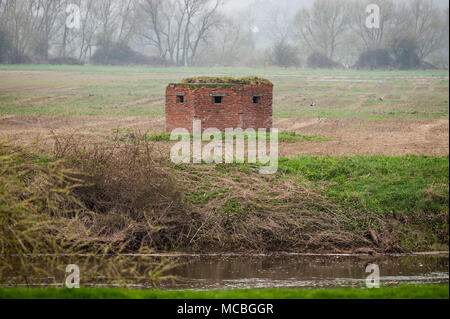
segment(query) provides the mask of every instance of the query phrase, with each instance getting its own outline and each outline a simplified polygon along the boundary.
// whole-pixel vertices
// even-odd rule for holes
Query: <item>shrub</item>
[[[417,54],[418,45],[417,41],[414,37],[410,36],[405,36],[403,37],[397,37],[393,39],[391,43],[392,53],[394,57],[396,66],[401,69],[415,69],[421,66],[421,60]]]
[[[421,61],[420,65],[419,66],[420,69],[431,70],[437,70],[440,68],[438,67],[433,64],[426,61]]]
[[[55,58],[49,59],[49,64],[56,65],[81,65],[85,64],[81,61],[75,58],[71,57],[59,57]]]
[[[98,172],[107,172],[108,166],[100,165],[91,177],[70,166],[75,164],[69,157],[63,160],[46,155],[38,155],[22,148],[12,146],[0,141],[0,219],[0,284],[7,285],[25,284],[29,286],[42,284],[46,285],[53,284],[60,284],[65,279],[64,267],[71,262],[63,255],[85,254],[84,258],[78,258],[76,263],[80,268],[84,282],[123,285],[127,282],[151,284],[155,285],[166,277],[165,272],[173,266],[173,262],[153,259],[147,256],[128,257],[120,254],[131,244],[146,236],[139,235],[143,232],[149,235],[157,231],[156,227],[152,229],[148,221],[127,224],[121,228],[118,217],[131,218],[125,210],[121,211],[116,207],[116,217],[107,211],[89,211],[83,201],[83,191],[95,191],[98,186],[92,178],[100,179]],[[97,203],[106,200],[101,195],[107,193],[110,188],[106,188],[101,192],[92,193],[92,197],[98,196]],[[146,253],[150,252],[149,248],[138,245],[137,252]],[[84,159],[96,158],[88,150]],[[122,196],[110,203],[114,206]],[[166,207],[165,212],[170,215],[170,207]],[[151,202],[156,196],[145,199]],[[88,163],[79,162],[78,167]],[[62,152],[57,146],[56,151]],[[150,185],[148,189],[155,190]],[[127,238],[127,234],[134,237]],[[68,145],[57,144],[64,147]],[[137,188],[145,186],[141,184]]]
[[[83,185],[73,190],[73,196],[87,209],[94,213],[85,219],[80,227],[87,227],[91,238],[96,238],[97,242],[109,243],[114,246],[125,244],[128,250],[137,251],[142,247],[148,247],[158,249],[172,249],[177,246],[186,234],[191,222],[185,203],[165,160],[159,157],[145,138],[137,133],[133,133],[134,138],[123,141],[117,140],[113,143],[92,144],[78,140],[71,136],[61,137],[56,137],[54,156],[65,160],[69,167],[83,173]]]
[[[297,51],[293,46],[289,44],[284,41],[280,41],[274,45],[269,54],[269,59],[271,64],[282,67],[301,66],[301,62],[297,55]]]
[[[355,65],[356,68],[361,69],[386,69],[390,68],[394,66],[394,62],[388,50],[383,48],[378,49],[370,49],[362,52],[358,60]]]
[[[92,63],[100,65],[144,65],[165,66],[169,65],[169,62],[162,58],[158,57],[148,57],[142,54],[131,49],[127,44],[123,43],[108,43],[100,46],[96,51],[92,57],[91,60]]]
[[[342,65],[332,60],[323,54],[318,52],[315,52],[310,55],[309,56],[307,60],[307,66],[311,68],[326,68],[330,69],[337,68],[342,68]]]
[[[161,57],[157,56],[149,56],[151,57],[147,57],[147,64],[153,66],[160,66],[162,67],[169,66],[173,65],[173,63]]]
[[[184,201],[167,166],[159,161],[145,140],[135,140],[124,143],[104,143],[100,145],[87,145],[69,136],[67,137],[55,137],[54,155],[36,155],[19,148],[0,143],[0,168],[2,172],[0,179],[0,246],[12,253],[53,252],[71,251],[82,248],[90,251],[109,248],[114,249],[123,248],[129,251],[138,251],[142,248],[170,249],[178,245],[177,241],[185,236],[190,225],[190,214],[186,211]]]
[[[13,64],[30,64],[34,62],[32,58],[29,56],[25,54],[21,53],[15,53],[11,56],[11,60],[10,63]]]
[[[7,63],[9,62],[12,49],[12,46],[10,38],[6,31],[4,31],[0,29],[0,63]]]

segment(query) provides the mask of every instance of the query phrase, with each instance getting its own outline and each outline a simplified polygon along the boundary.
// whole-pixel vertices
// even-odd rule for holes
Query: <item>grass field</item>
[[[449,71],[381,71],[219,68],[173,68],[19,65],[13,66],[0,65],[0,207],[4,212],[0,226],[0,244],[11,251],[44,252],[125,250],[138,253],[142,247],[165,251],[218,252],[241,251],[251,252],[272,251],[344,252],[361,253],[448,250],[449,174]],[[198,75],[258,76],[267,78],[275,84],[274,101],[274,126],[280,129],[278,172],[271,176],[261,176],[258,165],[241,164],[223,165],[175,165],[167,159],[172,144],[164,130],[165,89],[168,83]],[[278,298],[395,298],[448,297],[448,286],[383,288],[379,290],[265,290],[222,292],[175,292],[83,289],[75,291],[52,290],[0,289],[0,297],[15,297],[196,298]],[[309,106],[314,99],[316,107]]]
[[[354,289],[350,288],[332,289],[265,289],[243,290],[217,291],[175,291],[141,290],[89,288],[75,289],[52,289],[0,288],[0,299],[449,299],[449,285],[441,286],[437,285],[413,286],[404,285],[397,287],[373,289]]]
[[[301,247],[309,240],[310,249],[336,249],[332,242],[343,241],[338,245],[352,249],[356,246],[374,245],[386,250],[409,249],[413,250],[446,249],[448,238],[448,192],[449,188],[448,131],[448,71],[375,71],[284,69],[113,67],[89,66],[3,65],[0,69],[0,113],[4,118],[0,123],[0,133],[18,142],[32,142],[38,134],[43,137],[51,133],[83,135],[80,145],[90,144],[94,141],[112,143],[111,135],[122,145],[133,144],[140,135],[139,143],[148,143],[166,158],[170,147],[169,134],[164,132],[164,118],[165,88],[168,83],[197,75],[264,76],[274,82],[274,126],[280,128],[280,160],[278,173],[269,180],[263,179],[251,165],[224,165],[176,166],[170,168],[191,210],[210,216],[200,223],[194,222],[196,238],[190,240],[190,249],[204,249],[210,246],[221,250],[257,247],[257,237],[238,226],[237,221],[247,221],[255,233],[263,232],[262,223],[273,223],[274,227],[310,232],[311,225],[317,223],[313,232],[329,234],[331,242],[305,237],[294,245]],[[282,231],[269,234],[263,246],[285,248],[293,244]],[[317,122],[317,116],[338,118],[340,122],[331,121]],[[376,238],[366,239],[368,230],[377,234]],[[310,199],[303,201],[305,192],[311,192]],[[311,99],[317,103],[317,108],[310,107]],[[280,211],[288,214],[279,217]],[[135,130],[146,132],[142,135]]]
[[[130,67],[66,66],[47,66],[43,65],[27,66],[4,66],[0,67],[0,114],[79,115],[148,116],[164,116],[165,88],[169,82],[179,82],[182,78],[200,75],[222,76],[220,75],[244,76],[255,75],[268,78],[275,84],[274,99],[274,117],[279,118],[299,117],[346,118],[372,118],[376,119],[391,118],[448,118],[448,71],[365,71],[343,70],[272,69],[218,68],[164,68]],[[310,108],[311,100],[316,101],[317,107]]]
[[[304,156],[304,157],[281,160],[280,172],[286,174],[295,174],[306,180],[316,183],[324,183],[326,193],[340,202],[358,207],[364,206],[371,211],[382,213],[392,212],[401,213],[409,213],[421,210],[425,212],[435,210],[445,210],[448,201],[439,199],[444,199],[448,184],[449,162],[449,157],[419,157],[415,156],[403,157],[312,157]],[[439,195],[435,193],[436,197],[430,198],[423,196],[428,190],[432,192],[434,187],[443,191]]]

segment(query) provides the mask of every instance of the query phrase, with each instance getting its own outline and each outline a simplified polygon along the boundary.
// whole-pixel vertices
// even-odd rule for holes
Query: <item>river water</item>
[[[368,264],[375,264],[379,267],[380,279],[380,286],[393,286],[401,284],[449,284],[449,254],[404,256],[386,255],[377,257],[344,255],[302,255],[276,254],[274,255],[235,255],[213,256],[188,256],[181,259],[185,262],[171,272],[183,279],[174,286],[180,289],[210,289],[285,288],[313,287],[318,288],[349,287],[364,287],[368,275],[365,271]],[[174,288],[172,283],[165,288]]]
[[[449,284],[449,252],[406,255],[385,255],[369,256],[337,254],[292,254],[286,253],[264,254],[214,254],[210,255],[186,254],[165,254],[145,255],[146,263],[150,259],[157,262],[163,259],[172,261],[178,265],[164,274],[177,277],[176,281],[171,280],[160,282],[159,289],[192,289],[196,290],[225,289],[270,288],[299,288],[304,287],[325,288],[348,287],[365,287],[367,275],[366,266],[370,264],[378,265],[380,279],[380,286],[393,286],[403,284]],[[63,286],[65,273],[63,269],[53,277],[44,277],[31,286]],[[99,276],[95,278],[95,282],[87,280],[80,272],[81,285],[85,287],[100,286],[117,286],[105,277]],[[17,286],[30,286],[30,284],[23,282],[23,274],[19,271],[22,276],[3,277],[6,282],[0,283],[0,285]],[[58,263],[64,265],[76,263],[87,257],[80,255],[58,256]],[[142,279],[138,282],[128,281],[126,286],[136,288],[152,288],[151,282]],[[141,265],[146,264],[139,261],[142,256],[136,255],[124,255],[124,257],[136,260]],[[41,260],[42,256],[30,256],[30,260],[36,264],[42,264]],[[90,265],[95,266],[95,261]]]

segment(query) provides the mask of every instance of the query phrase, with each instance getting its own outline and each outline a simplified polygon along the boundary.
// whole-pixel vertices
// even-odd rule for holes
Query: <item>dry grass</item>
[[[136,252],[147,253],[151,251],[145,236],[157,233],[160,238],[176,238],[172,234],[164,237],[164,226],[154,227],[150,224],[155,220],[147,217],[150,209],[164,212],[167,217],[166,222],[170,222],[171,208],[176,207],[174,190],[163,193],[170,186],[164,173],[156,167],[150,172],[153,162],[147,164],[147,179],[129,175],[125,170],[125,165],[132,167],[134,159],[132,153],[127,153],[126,162],[120,160],[121,152],[109,152],[105,149],[93,148],[89,150],[76,147],[73,138],[68,137],[63,144],[60,138],[56,138],[54,153],[64,158],[39,155],[4,142],[0,143],[0,279],[3,284],[25,283],[29,285],[39,284],[38,280],[44,278],[45,284],[49,284],[49,275],[55,281],[54,273],[64,274],[64,267],[70,262],[65,262],[58,256],[63,255],[73,256],[82,253],[90,254],[87,258],[77,258],[77,263],[85,279],[93,283],[100,274],[102,283],[112,281],[117,285],[125,285],[128,281],[155,284],[164,277],[164,272],[174,266],[173,262],[157,261],[145,256],[138,259],[129,259],[120,254],[132,250]],[[134,203],[124,203],[122,195],[129,191],[139,190],[137,184],[152,181],[145,187],[149,192],[141,195],[149,196],[145,203],[156,203],[138,211]],[[160,184],[155,184],[159,177],[163,179]],[[111,172],[113,162],[116,175]],[[121,171],[116,170],[119,165],[123,165]],[[129,185],[124,184],[123,180],[129,180]],[[155,190],[162,185],[167,188]],[[166,201],[160,199],[167,195]],[[154,188],[148,187],[153,182]],[[103,254],[114,254],[107,257]],[[36,260],[35,255],[41,256]],[[124,152],[132,150],[128,148]]]
[[[185,167],[179,172],[179,176],[198,212],[196,220],[196,232],[188,243],[199,250],[216,251],[279,251],[340,252],[373,252],[377,251],[392,252],[405,251],[399,245],[396,237],[388,223],[373,215],[362,212],[343,210],[322,195],[321,191],[305,183],[296,183],[288,179],[281,179],[276,176],[267,176],[259,175],[256,168],[253,170],[237,166],[232,167],[203,165],[195,167]],[[377,225],[377,231],[371,229],[371,225]]]
[[[169,249],[177,246],[186,241],[185,237],[191,227],[188,208],[181,192],[174,179],[165,159],[148,142],[138,139],[124,143],[119,141],[117,134],[111,142],[93,144],[71,136],[61,137],[55,136],[54,153],[55,158],[64,158],[70,166],[85,174],[84,185],[74,190],[73,194],[92,214],[86,215],[78,225],[78,229],[70,236],[77,237],[79,233],[90,232],[88,242],[95,241],[100,243],[121,244],[126,243],[126,248],[134,252],[145,247],[164,249]]]
[[[401,244],[403,227],[409,223],[384,217],[361,207],[357,208],[344,207],[326,195],[320,183],[313,183],[280,174],[269,176],[258,174],[259,167],[250,165],[175,165],[169,162],[166,153],[161,153],[154,146],[159,144],[150,142],[136,132],[133,139],[121,139],[119,133],[104,140],[91,141],[76,135],[53,136],[52,150],[48,150],[48,141],[33,146],[34,151],[43,146],[38,155],[6,143],[1,144],[1,226],[0,243],[3,255],[18,253],[111,252],[138,252],[152,250],[217,251],[261,251],[360,252],[397,252],[406,250]]]
[[[82,251],[110,251],[135,252],[144,249],[171,250],[177,249],[202,251],[235,250],[270,251],[276,250],[329,251],[350,251],[363,247],[381,250],[395,250],[399,248],[387,241],[379,242],[367,235],[365,225],[373,223],[372,216],[355,212],[343,211],[309,185],[296,183],[292,180],[257,174],[257,167],[234,165],[173,166],[146,141],[139,138],[124,142],[116,137],[107,142],[99,143],[90,143],[72,136],[56,136],[51,157],[36,157],[31,160],[43,162],[40,174],[36,174],[37,165],[26,170],[4,162],[10,171],[11,179],[24,176],[25,200],[17,196],[19,192],[10,187],[1,189],[11,201],[5,203],[8,216],[15,219],[13,230],[28,234],[27,240],[20,239],[17,243],[28,243],[29,247],[15,247],[11,250],[27,252],[62,252],[66,249],[74,249]],[[17,150],[22,157],[19,165],[30,165],[23,151]],[[11,235],[4,234],[4,245],[10,245]],[[14,149],[3,144],[5,154],[10,154]],[[27,217],[30,211],[36,211],[32,218]],[[386,233],[378,238],[390,238]],[[16,174],[21,170],[25,175]],[[39,245],[35,245],[37,235]],[[8,226],[4,231],[11,231]]]

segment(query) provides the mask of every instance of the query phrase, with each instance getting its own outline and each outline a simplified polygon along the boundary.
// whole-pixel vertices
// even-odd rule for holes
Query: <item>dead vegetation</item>
[[[157,233],[161,242],[168,238],[167,245],[172,244],[176,237],[175,233],[165,234],[164,223],[170,223],[171,213],[180,208],[175,189],[169,189],[172,184],[155,162],[143,162],[149,158],[138,156],[142,161],[138,163],[135,150],[131,145],[122,149],[118,147],[106,148],[93,147],[88,149],[77,143],[75,137],[55,138],[54,153],[36,154],[30,151],[4,142],[0,143],[0,279],[3,284],[25,283],[29,285],[38,284],[39,278],[45,278],[45,284],[49,284],[48,278],[56,273],[63,274],[65,270],[59,268],[70,263],[61,260],[60,255],[75,256],[88,253],[84,258],[77,258],[77,264],[84,273],[84,279],[91,282],[104,281],[117,285],[124,285],[128,282],[144,282],[155,286],[161,279],[171,279],[163,274],[175,265],[173,261],[155,260],[145,255],[138,258],[128,258],[120,254],[126,252],[150,253],[154,244],[148,242],[148,238],[154,239],[153,233]],[[143,173],[145,177],[133,175],[133,164],[148,168]],[[160,216],[164,212],[164,221],[155,228],[151,223]],[[125,202],[124,196],[128,196],[132,202]],[[134,199],[142,201],[146,207],[140,205]],[[169,231],[177,231],[170,224]],[[178,220],[176,225],[183,225]]]
[[[173,176],[164,158],[148,143],[138,138],[123,144],[115,135],[112,142],[106,143],[87,143],[73,137],[65,137],[55,136],[54,153],[55,158],[64,158],[69,165],[85,175],[84,184],[74,190],[73,195],[81,202],[87,210],[94,213],[86,215],[78,225],[78,232],[90,233],[87,242],[93,241],[101,243],[109,243],[114,245],[127,243],[127,250],[136,251],[144,247],[148,247],[160,249],[168,249],[179,246],[184,242],[191,226],[188,209],[182,193]],[[75,232],[72,236],[78,236]]]
[[[184,167],[179,173],[188,190],[194,190],[188,193],[188,197],[195,205],[198,215],[196,219],[196,232],[189,241],[189,246],[193,245],[198,249],[210,251],[224,250],[269,252],[274,251],[331,252],[354,252],[361,248],[365,252],[394,252],[405,251],[398,244],[398,240],[387,223],[374,215],[363,212],[343,210],[322,195],[320,190],[316,189],[305,183],[300,183],[274,176],[258,175],[256,167],[252,169],[244,166],[237,166],[228,167],[224,165],[212,166],[203,165],[198,167]],[[379,234],[374,237],[370,234]],[[376,231],[370,227],[376,227]]]
[[[174,166],[148,142],[140,138],[124,141],[115,136],[99,144],[71,136],[54,136],[53,150],[45,155],[34,155],[19,148],[2,144],[2,171],[9,173],[2,175],[2,204],[4,221],[2,225],[2,245],[10,251],[30,252],[103,251],[139,252],[143,250],[238,251],[279,251],[350,252],[358,250],[392,252],[405,251],[399,244],[398,228],[369,212],[344,210],[323,195],[320,189],[279,176],[264,176],[257,173],[258,167],[249,165],[191,165]],[[22,238],[14,233],[27,235]]]
[[[255,77],[244,77],[240,78],[228,77],[218,77],[202,76],[198,76],[200,77],[195,77],[183,79],[181,83],[192,84],[217,84],[240,85],[253,85],[268,84],[272,83],[268,80],[263,78]]]

